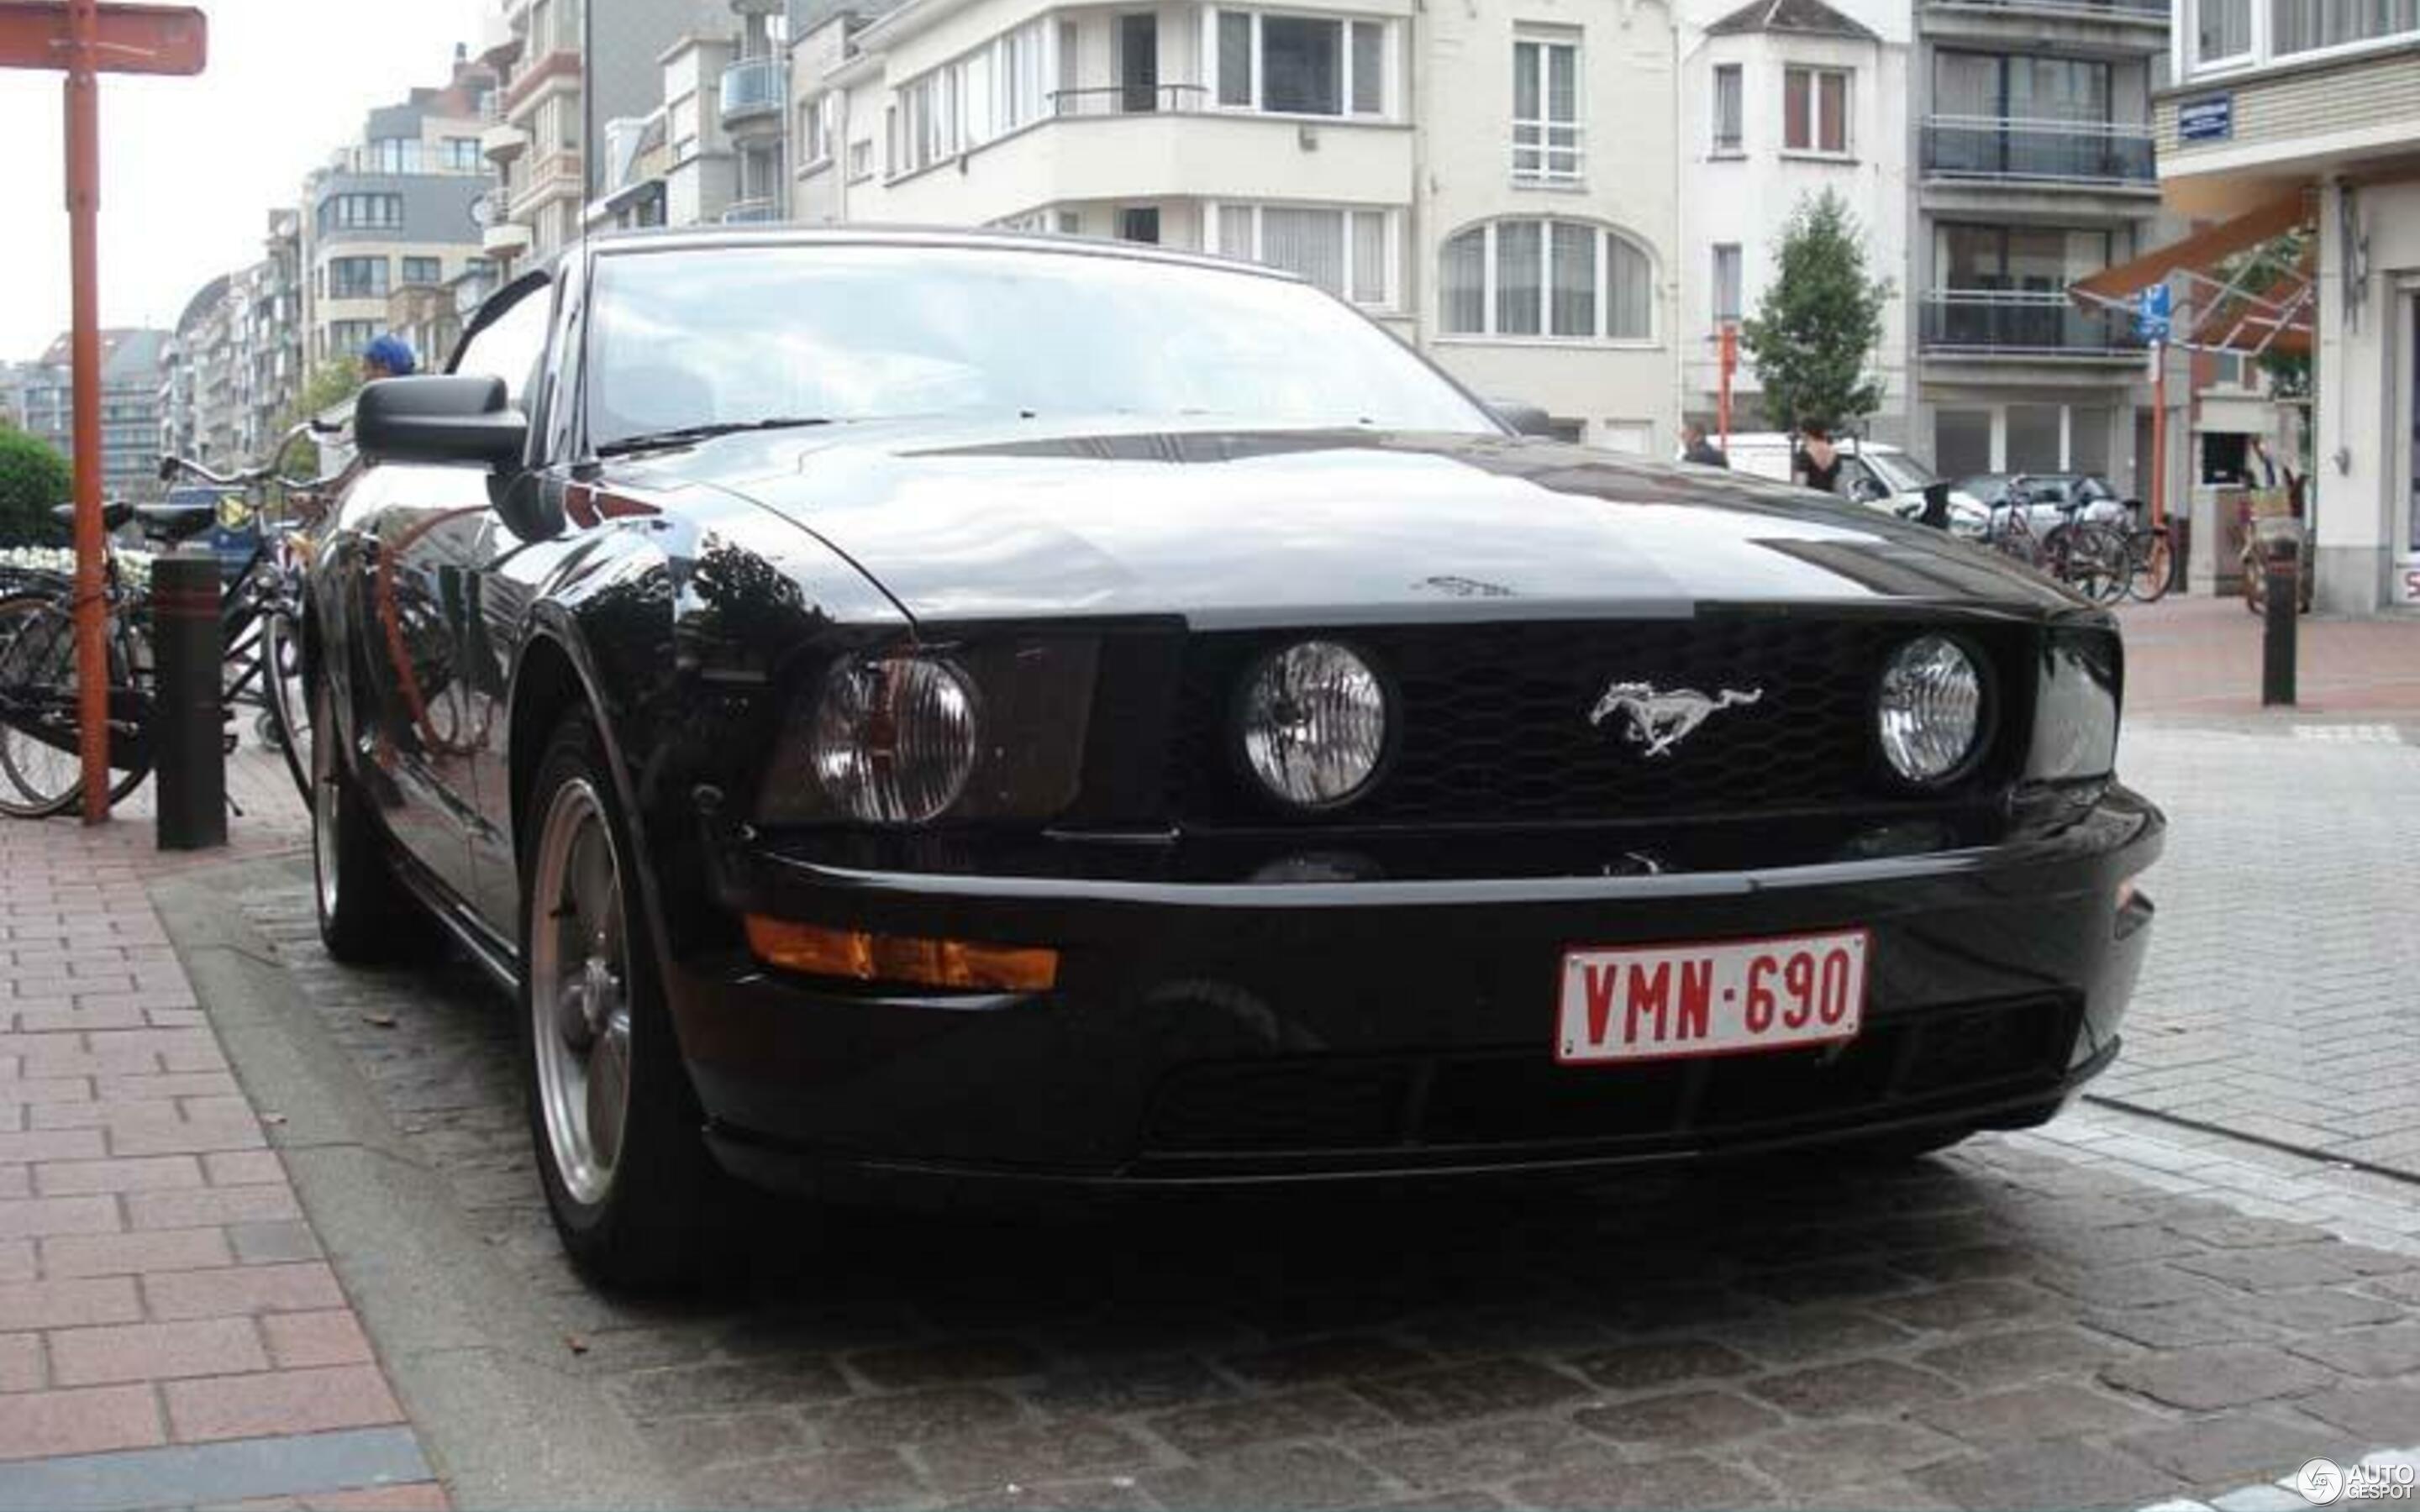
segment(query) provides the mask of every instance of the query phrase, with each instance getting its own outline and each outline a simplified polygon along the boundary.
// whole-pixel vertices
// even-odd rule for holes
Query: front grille
[[[1270,1156],[1321,1152],[1412,1153],[1520,1146],[1581,1146],[1618,1153],[1704,1146],[1910,1115],[1947,1104],[2050,1089],[2063,1074],[2078,1022],[2078,1004],[2064,996],[2040,996],[1880,1017],[1845,1046],[1617,1066],[1566,1067],[1542,1051],[1429,1056],[1285,1057],[1200,1065],[1170,1073],[1156,1091],[1144,1134],[1144,1157]]]
[[[1335,633],[1375,663],[1396,690],[1399,737],[1373,791],[1342,810],[1307,822],[1407,824],[1619,820],[1804,810],[1903,798],[1878,768],[1871,739],[1872,689],[1885,657],[1918,627],[1875,621],[1813,621],[1792,617],[1705,618],[1622,623],[1555,622],[1377,628]],[[1237,687],[1259,657],[1301,633],[1198,635],[1188,646],[1169,781],[1176,815],[1200,824],[1306,821],[1260,793],[1235,761],[1232,712]],[[1665,755],[1651,757],[1624,739],[1616,720],[1591,725],[1590,711],[1613,681],[1650,683],[1660,689],[1761,691],[1757,703],[1717,711]],[[1969,636],[1989,663],[2006,665],[2017,650],[1997,626]],[[1985,761],[1970,783],[1993,781],[1997,765]],[[1994,676],[2003,694],[2018,680]]]

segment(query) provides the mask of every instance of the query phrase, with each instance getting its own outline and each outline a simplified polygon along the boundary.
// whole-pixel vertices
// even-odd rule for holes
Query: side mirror
[[[413,464],[461,464],[501,469],[517,468],[525,454],[528,421],[508,405],[504,380],[493,377],[430,375],[380,379],[364,386],[354,403],[353,424],[356,448],[367,460]]]
[[[1527,436],[1552,437],[1556,434],[1552,419],[1544,409],[1535,405],[1514,400],[1487,400],[1487,408],[1502,422],[1519,434]]]

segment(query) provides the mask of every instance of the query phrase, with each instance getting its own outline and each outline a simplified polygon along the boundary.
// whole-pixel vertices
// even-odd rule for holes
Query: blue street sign
[[[2231,94],[2223,94],[2182,102],[2178,110],[2178,134],[2180,141],[2190,142],[2228,140],[2232,138],[2233,102]]]
[[[2138,290],[2134,302],[2133,331],[2139,339],[2149,342],[2165,342],[2170,334],[2171,319],[2170,291],[2164,282]]]

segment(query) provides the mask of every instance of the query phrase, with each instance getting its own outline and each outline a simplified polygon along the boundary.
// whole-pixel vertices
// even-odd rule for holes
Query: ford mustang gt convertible
[[[318,914],[337,958],[393,958],[447,933],[517,996],[530,1118],[546,1197],[569,1252],[591,1275],[634,1285],[681,1280],[714,1243],[737,1180],[826,1198],[1046,1196],[1601,1175],[1735,1156],[1902,1156],[2047,1119],[2116,1056],[2152,910],[2132,881],[2159,851],[2161,813],[2116,780],[2122,646],[2111,617],[2040,578],[1935,533],[1783,486],[1525,437],[1362,314],[1287,273],[1126,246],[977,234],[773,231],[599,238],[510,284],[481,309],[445,373],[375,382],[358,399],[359,466],[325,524],[308,583]]]

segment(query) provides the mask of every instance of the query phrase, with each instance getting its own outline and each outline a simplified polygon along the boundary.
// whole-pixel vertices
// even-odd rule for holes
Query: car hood
[[[1952,603],[2037,613],[2076,606],[2060,588],[1942,534],[1782,485],[1532,439],[1343,431],[1181,429],[1118,419],[1070,426],[861,424],[731,437],[639,463],[637,471],[714,485],[754,500],[844,553],[919,622],[1178,614],[1198,625],[1365,622],[1461,615],[1683,616],[1707,604],[1874,605],[1892,602]]]

